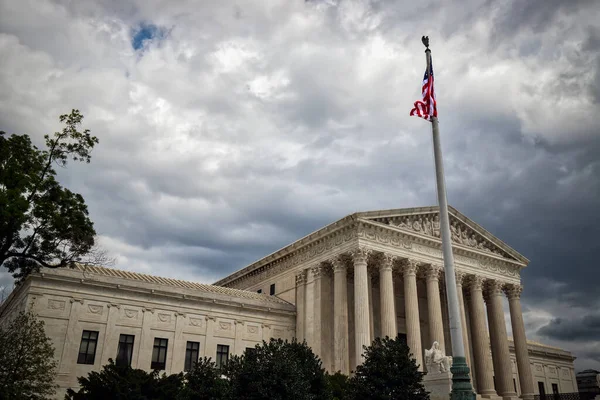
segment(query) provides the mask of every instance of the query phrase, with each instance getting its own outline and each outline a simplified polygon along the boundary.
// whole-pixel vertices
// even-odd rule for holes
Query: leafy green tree
[[[409,348],[400,338],[393,339],[387,338],[376,338],[372,345],[365,348],[365,360],[362,365],[359,365],[349,383],[349,399],[396,400],[429,400],[429,396],[422,383],[423,373],[419,371],[415,361],[411,356]]]
[[[230,398],[230,391],[229,380],[222,377],[220,369],[217,368],[214,362],[209,358],[204,357],[196,362],[191,370],[185,374],[185,385],[176,400],[225,400]]]
[[[349,380],[348,376],[339,371],[331,375],[330,373],[326,375],[331,392],[332,396],[332,400],[343,400],[347,399],[348,394]]]
[[[0,265],[5,267],[18,279],[42,267],[65,267],[84,260],[86,256],[105,256],[94,251],[95,231],[83,197],[61,186],[56,179],[55,165],[65,168],[70,159],[89,163],[91,159],[91,151],[99,139],[91,135],[89,129],[79,130],[83,117],[78,110],[72,110],[70,114],[60,115],[60,121],[66,125],[60,132],[55,132],[53,136],[45,135],[47,149],[41,150],[33,145],[28,135],[8,135],[0,130]]]
[[[109,359],[109,364],[105,365],[101,371],[91,371],[87,377],[79,377],[78,382],[80,386],[79,390],[68,389],[65,400],[103,400],[107,399],[116,400],[169,400],[176,399],[182,389],[184,377],[182,373],[169,375],[164,374],[160,375],[159,371],[147,372],[140,369],[134,369],[129,366],[116,366],[113,361]]]
[[[54,394],[56,389],[54,382],[57,365],[54,355],[54,349],[49,338],[45,334],[43,321],[36,320],[33,314],[21,312],[6,328],[0,328],[0,398],[17,400],[26,399],[44,399]]]
[[[322,400],[331,399],[331,394],[324,370],[319,359],[306,344],[295,341],[290,342],[279,339],[271,339],[268,343],[266,342],[241,356],[234,356],[228,363],[224,369],[224,373],[230,380],[232,398],[236,399],[253,400],[269,399]]]

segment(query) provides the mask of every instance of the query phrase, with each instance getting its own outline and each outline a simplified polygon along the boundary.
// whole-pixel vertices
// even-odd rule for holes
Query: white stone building
[[[200,284],[98,267],[79,268],[71,270],[45,270],[28,278],[0,308],[0,318],[5,320],[16,311],[30,307],[45,321],[48,335],[52,338],[60,365],[58,380],[62,390],[77,386],[76,377],[98,369],[111,358],[148,370],[159,367],[169,374],[183,370],[199,356],[208,356],[220,362],[270,337],[305,340],[321,358],[327,370],[350,373],[360,361],[361,349],[375,337],[403,335],[419,364],[423,365],[424,350],[435,340],[451,355],[437,207],[368,212],[352,214],[309,235],[211,285]],[[565,350],[526,341],[520,303],[521,285],[520,272],[530,261],[451,207],[450,212],[459,298],[467,359],[472,370],[476,392],[486,398],[522,396],[527,399],[538,393],[568,393],[577,391],[572,355]],[[508,303],[514,340],[508,337],[504,312],[505,296]]]

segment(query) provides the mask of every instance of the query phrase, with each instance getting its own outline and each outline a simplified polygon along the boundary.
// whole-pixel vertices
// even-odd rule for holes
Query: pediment
[[[477,251],[512,260],[528,265],[529,260],[523,256],[479,225],[453,208],[449,207],[451,234],[453,244],[467,247]],[[406,231],[436,238],[440,238],[439,207],[427,207],[423,208],[389,210],[358,213],[359,218],[391,226]]]

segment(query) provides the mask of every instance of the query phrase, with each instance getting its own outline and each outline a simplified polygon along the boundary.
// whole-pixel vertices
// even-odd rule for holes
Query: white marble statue
[[[446,356],[444,352],[440,347],[438,342],[434,340],[431,349],[425,349],[425,362],[427,369],[428,373],[449,372],[452,364],[452,357]]]

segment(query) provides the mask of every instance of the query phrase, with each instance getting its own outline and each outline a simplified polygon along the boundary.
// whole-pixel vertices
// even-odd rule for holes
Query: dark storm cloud
[[[600,336],[600,314],[591,314],[578,319],[570,320],[559,318],[553,319],[548,325],[544,326],[538,330],[538,334],[542,336],[560,340],[565,340],[569,341],[576,340],[597,340]]]

